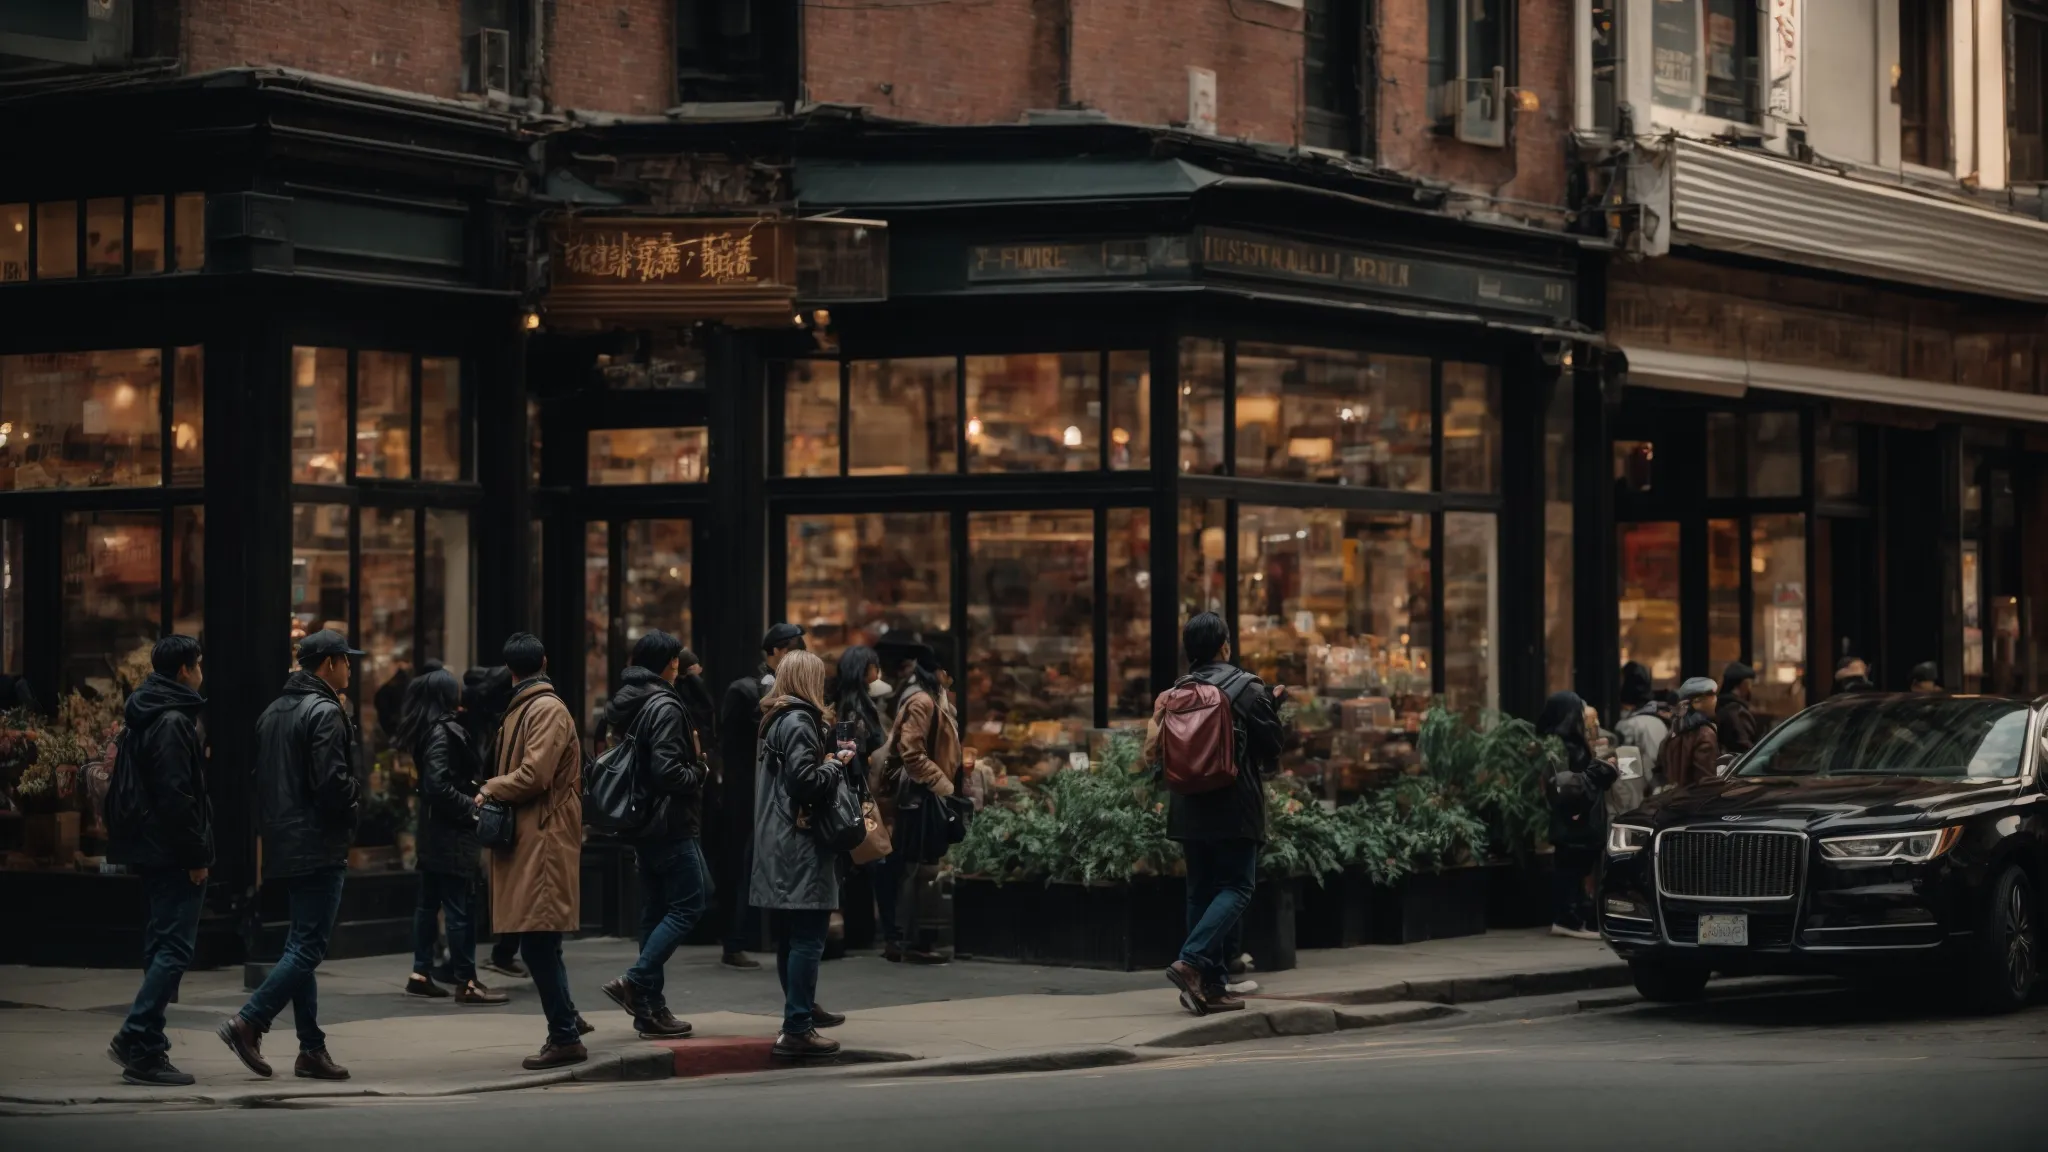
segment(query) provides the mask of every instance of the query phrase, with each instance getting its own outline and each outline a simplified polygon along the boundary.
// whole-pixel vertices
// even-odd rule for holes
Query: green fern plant
[[[1438,703],[1427,712],[1416,742],[1424,764],[1424,775],[1485,826],[1488,846],[1478,854],[1486,857],[1526,859],[1547,834],[1549,812],[1540,783],[1562,761],[1563,749],[1555,737],[1543,737],[1524,719],[1488,712],[1477,729]]]

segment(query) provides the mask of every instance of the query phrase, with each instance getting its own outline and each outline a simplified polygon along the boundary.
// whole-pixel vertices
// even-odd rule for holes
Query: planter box
[[[1295,916],[1297,947],[1314,949],[1355,947],[1370,942],[1372,885],[1362,869],[1354,867],[1324,875],[1319,885],[1313,877],[1299,879]]]
[[[1488,884],[1486,922],[1489,929],[1507,929],[1541,927],[1551,923],[1551,900],[1552,854],[1533,854],[1526,860],[1492,864],[1486,868]]]
[[[25,854],[40,860],[52,861],[61,867],[70,868],[80,846],[80,815],[74,811],[29,813],[23,820],[23,840]]]
[[[954,883],[956,949],[960,955],[1043,964],[1129,971],[1168,965],[1177,956],[1186,930],[1186,888],[1179,877],[1141,877],[1122,884],[1085,885],[1022,880],[999,883],[989,879],[961,876]],[[1261,882],[1243,922],[1244,949],[1253,955],[1260,971],[1281,971],[1295,966],[1295,881]]]
[[[1374,887],[1370,916],[1371,939],[1374,944],[1402,944],[1483,934],[1487,926],[1487,870],[1478,866],[1409,875],[1393,886]]]

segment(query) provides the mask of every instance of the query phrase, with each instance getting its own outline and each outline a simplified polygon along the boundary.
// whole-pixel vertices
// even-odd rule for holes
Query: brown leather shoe
[[[560,1045],[548,1043],[536,1055],[525,1058],[522,1062],[523,1069],[535,1071],[546,1070],[583,1063],[588,1059],[587,1049],[580,1043]]]
[[[1204,1004],[1206,1011],[1211,1013],[1243,1010],[1246,1006],[1246,1001],[1225,990],[1212,990],[1204,994]]]
[[[454,993],[456,1003],[467,1006],[480,1006],[501,1005],[509,1002],[509,995],[503,992],[490,989],[479,982],[472,980],[457,988]]]
[[[273,1077],[273,1068],[263,1058],[260,1051],[262,1032],[243,1016],[236,1014],[223,1021],[216,1030],[217,1035],[223,1040],[244,1066],[257,1076],[267,1079]]]
[[[779,1034],[771,1050],[772,1058],[801,1060],[830,1058],[837,1055],[842,1047],[838,1042],[823,1037],[815,1030],[798,1035]]]
[[[635,1027],[638,1036],[643,1039],[679,1039],[689,1037],[693,1030],[690,1024],[675,1017],[669,1007],[663,1006],[653,1012],[636,1018]]]
[[[335,1081],[349,1080],[349,1071],[334,1062],[325,1048],[300,1053],[294,1065],[295,1077]]]
[[[587,1035],[595,1031],[595,1027],[584,1018],[579,1013],[576,1018],[576,1028],[579,1035]]]
[[[450,991],[434,983],[429,976],[414,972],[408,978],[405,989],[406,994],[417,997],[428,998],[445,998],[450,995]]]
[[[1180,1002],[1184,1009],[1198,1017],[1205,1015],[1209,1009],[1207,999],[1203,993],[1203,983],[1201,975],[1196,969],[1182,961],[1176,960],[1166,969],[1165,976],[1179,991]]]
[[[833,1028],[845,1024],[846,1018],[845,1014],[832,1013],[813,1003],[812,1008],[812,1020],[815,1028]]]
[[[649,1014],[649,1005],[641,1003],[636,988],[628,981],[622,977],[607,982],[601,986],[601,991],[629,1015],[637,1019]]]

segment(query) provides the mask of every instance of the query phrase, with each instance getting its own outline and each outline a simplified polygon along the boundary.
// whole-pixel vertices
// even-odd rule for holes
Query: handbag
[[[863,797],[861,805],[865,834],[861,842],[850,851],[850,858],[855,865],[862,865],[891,855],[893,848],[891,831],[881,818],[879,808],[872,798]]]
[[[972,801],[957,793],[944,797],[936,796],[927,786],[906,778],[898,793],[894,847],[915,863],[936,864],[943,858],[950,846],[964,840],[973,810]]]
[[[516,814],[511,807],[499,801],[486,799],[479,807],[476,837],[482,847],[502,852],[511,852],[516,840]]]

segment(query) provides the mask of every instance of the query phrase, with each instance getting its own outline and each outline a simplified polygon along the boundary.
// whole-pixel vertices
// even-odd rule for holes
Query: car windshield
[[[1736,774],[1741,777],[1882,775],[1936,778],[2015,778],[2020,772],[2028,718],[2027,705],[2009,700],[1920,696],[1887,698],[1873,697],[1863,703],[1830,705],[1800,714],[1774,730],[1742,764]]]

